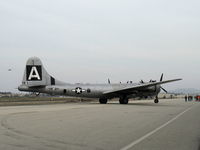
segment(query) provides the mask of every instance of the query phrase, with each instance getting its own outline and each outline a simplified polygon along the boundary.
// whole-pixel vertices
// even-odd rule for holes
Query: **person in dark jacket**
[[[185,97],[185,102],[187,102],[188,98],[186,94]]]

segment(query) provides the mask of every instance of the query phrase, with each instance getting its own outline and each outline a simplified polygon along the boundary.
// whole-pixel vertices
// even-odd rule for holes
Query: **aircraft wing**
[[[163,84],[176,81],[183,80],[181,79],[171,79],[173,80],[168,80],[156,82],[152,82],[141,84],[126,88],[119,89],[110,91],[107,91],[103,93],[104,95],[115,94],[132,94],[133,91],[135,91],[143,89],[149,87]]]

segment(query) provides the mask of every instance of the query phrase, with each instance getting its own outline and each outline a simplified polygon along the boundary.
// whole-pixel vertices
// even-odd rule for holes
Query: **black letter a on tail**
[[[27,81],[41,81],[42,79],[42,71],[41,66],[31,66],[27,65],[26,68],[26,75]]]

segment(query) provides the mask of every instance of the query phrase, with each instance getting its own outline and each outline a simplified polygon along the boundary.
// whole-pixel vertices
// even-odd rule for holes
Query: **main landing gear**
[[[99,101],[100,104],[106,104],[107,103],[107,99],[105,98],[100,98]]]
[[[157,95],[154,101],[154,103],[158,103],[159,101],[158,97]]]
[[[119,103],[122,104],[128,104],[129,100],[127,97],[122,97],[119,99]]]

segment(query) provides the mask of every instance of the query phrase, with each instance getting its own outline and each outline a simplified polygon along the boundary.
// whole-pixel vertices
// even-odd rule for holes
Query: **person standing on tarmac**
[[[185,95],[185,101],[186,103],[188,98],[187,95]]]

